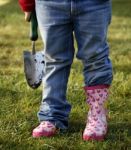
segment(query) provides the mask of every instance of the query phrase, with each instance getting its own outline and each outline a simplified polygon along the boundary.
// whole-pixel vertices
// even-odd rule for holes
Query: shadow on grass
[[[6,97],[11,100],[13,100],[13,103],[15,101],[16,103],[16,101],[21,99],[23,94],[23,92],[15,91],[10,89],[4,88],[0,88],[0,96],[2,100],[3,98],[6,99]]]
[[[18,147],[18,143],[14,142],[13,143],[11,139],[10,141],[5,139],[4,140],[0,139],[0,148],[4,150],[11,149],[13,148],[15,150],[15,147],[19,148]]]
[[[121,65],[123,66],[117,65],[115,65],[114,68],[114,72],[124,72],[126,74],[131,74],[131,68],[130,64],[125,64],[127,65]]]
[[[130,8],[131,8],[131,4],[130,0],[124,0],[126,1],[122,0],[112,0],[113,14],[113,16],[122,17],[131,17]]]
[[[123,141],[128,142],[128,138],[129,140],[131,137],[131,123],[127,122],[122,122],[124,123],[112,123],[109,125],[109,129],[107,139],[108,140],[112,142],[113,142],[116,141],[114,142],[120,141],[125,142]]]
[[[130,43],[131,40],[130,39],[126,39],[126,40],[121,38],[117,39],[118,38],[109,38],[109,41],[111,45],[112,46],[116,45],[114,46],[120,46],[122,44],[126,46],[129,45],[131,45],[131,41]],[[119,49],[118,53],[119,51],[119,53],[123,52],[123,49],[126,49],[124,48],[122,49]],[[124,51],[126,53],[127,53],[131,50],[129,49],[127,50]],[[116,27],[116,31],[118,29],[117,25]],[[112,28],[114,28],[113,26]]]
[[[69,133],[70,134],[74,133],[83,132],[86,122],[84,121],[80,121],[79,119],[77,120],[71,120],[69,124],[68,134]]]
[[[7,14],[21,14],[20,8],[19,7],[18,0],[8,0],[10,1],[5,4],[0,6],[1,14],[0,12],[0,17],[6,17]],[[5,12],[6,12],[6,13],[5,14]]]
[[[20,88],[18,91],[17,89],[15,90],[11,89],[3,88],[0,87],[0,97],[1,101],[2,99],[6,100],[7,99],[11,101],[13,104],[14,102],[17,103],[18,102],[19,103],[21,99],[22,101],[23,97],[25,97],[28,99],[26,100],[31,99],[32,99],[33,96],[34,101],[31,102],[35,104],[36,102],[39,103],[39,99],[42,99],[41,92],[42,91],[33,91],[35,92],[31,94],[31,90],[27,90],[26,92],[26,96],[25,93],[25,91],[20,91]]]

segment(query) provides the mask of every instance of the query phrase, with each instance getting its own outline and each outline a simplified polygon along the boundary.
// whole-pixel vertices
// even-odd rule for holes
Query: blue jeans
[[[43,97],[40,109],[38,113],[39,122],[48,120],[54,124],[61,129],[67,129],[68,125],[68,120],[69,114],[71,110],[71,105],[67,102],[66,95],[67,84],[71,66],[73,60],[74,54],[74,46],[73,31],[78,45],[77,53],[76,57],[82,60],[84,69],[83,70],[84,77],[85,81],[85,86],[105,85],[110,85],[112,81],[112,66],[109,57],[109,47],[107,43],[107,30],[110,23],[111,17],[111,2],[108,0],[36,0],[36,10],[39,27],[43,42],[44,42],[45,68],[45,75],[43,79]]]

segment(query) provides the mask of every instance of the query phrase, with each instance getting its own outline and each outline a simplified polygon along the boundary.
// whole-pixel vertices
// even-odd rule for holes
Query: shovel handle
[[[34,10],[31,14],[31,18],[30,22],[31,20],[30,31],[30,40],[32,41],[36,41],[38,38],[38,24],[36,16],[36,12]]]

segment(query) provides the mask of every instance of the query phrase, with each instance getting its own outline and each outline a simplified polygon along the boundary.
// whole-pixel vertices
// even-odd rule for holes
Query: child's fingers
[[[30,21],[31,13],[32,12],[25,12],[25,21],[29,21],[28,22]]]

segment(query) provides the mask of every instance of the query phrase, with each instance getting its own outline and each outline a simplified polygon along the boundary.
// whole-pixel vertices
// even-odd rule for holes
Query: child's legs
[[[111,17],[111,6],[110,1],[105,2],[94,0],[88,0],[83,2],[83,6],[82,4],[77,6],[79,11],[77,12],[79,12],[78,16],[75,17],[74,22],[75,30],[75,34],[78,45],[78,50],[77,57],[81,59],[84,65],[84,71],[83,69],[85,80],[85,86],[104,85],[102,84],[110,85],[112,81],[112,67],[111,62],[109,58],[109,47],[107,43],[107,32]]]
[[[85,87],[87,98],[88,96],[87,103],[88,103],[90,107],[89,111],[86,125],[85,129],[83,133],[83,139],[86,140],[103,140],[107,132],[107,124],[106,115],[107,115],[106,111],[104,107],[104,103],[107,99],[108,95],[108,86],[106,85],[110,85],[112,81],[112,66],[109,57],[109,49],[106,39],[107,41],[107,31],[111,16],[111,8],[110,1],[103,2],[105,1],[103,0],[84,0],[83,2],[81,1],[77,7],[78,10],[77,14],[78,14],[74,19],[74,27],[76,38],[78,45],[78,50],[77,57],[81,59],[84,65],[84,71],[83,69],[85,80]]]
[[[40,31],[44,44],[45,72],[43,82],[44,87],[43,90],[43,98],[38,116],[40,121],[44,121],[47,120],[51,122],[61,129],[66,129],[68,125],[68,118],[71,107],[69,103],[67,102],[66,97],[66,92],[69,73],[70,73],[70,69],[74,54],[73,39],[72,29],[72,25],[70,21],[67,9],[68,9],[68,4],[61,3],[61,6],[57,0],[51,1],[46,1],[42,0],[40,1],[36,1],[36,9]]]

